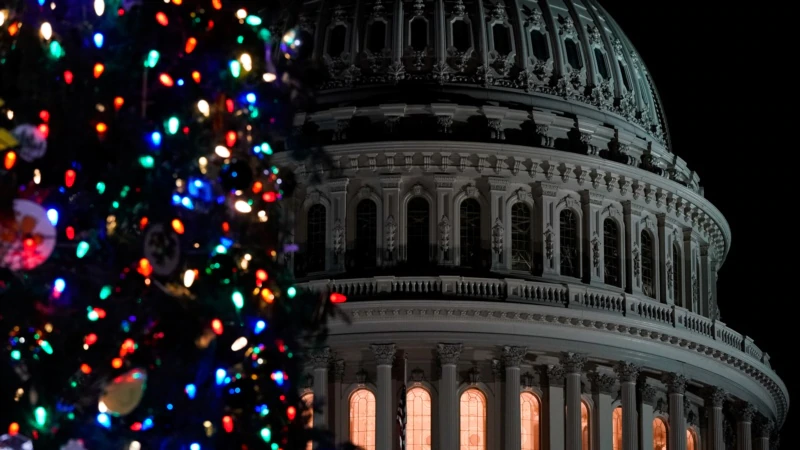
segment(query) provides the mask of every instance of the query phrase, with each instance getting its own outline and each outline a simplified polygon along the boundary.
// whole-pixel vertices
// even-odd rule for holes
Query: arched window
[[[691,429],[687,429],[687,443],[686,450],[697,450],[696,437],[694,433]]]
[[[307,428],[313,428],[313,423],[314,415],[313,406],[314,396],[312,392],[309,392],[301,396],[301,401],[307,409],[307,420],[305,426]],[[313,442],[309,441],[306,446],[306,450],[312,450],[313,446]]]
[[[672,276],[673,296],[675,304],[679,306],[683,306],[683,295],[681,283],[682,273],[682,266],[679,247],[677,243],[674,243],[672,249]]]
[[[428,391],[421,387],[415,387],[407,391],[407,401],[406,450],[430,450],[432,445],[432,427],[431,423],[432,411],[431,397]]]
[[[476,267],[480,266],[481,234],[481,216],[480,205],[476,199],[466,199],[460,203],[460,261],[462,266],[469,266]]]
[[[521,408],[521,450],[541,450],[540,441],[540,403],[537,397],[533,394],[529,392],[522,392],[520,396]]]
[[[376,418],[376,403],[374,394],[368,390],[363,388],[355,391],[350,397],[350,441],[355,445],[361,447],[365,450],[376,450],[375,436]]]
[[[655,266],[653,258],[654,258],[653,239],[651,235],[648,231],[643,230],[641,234],[641,263],[642,285],[642,290],[644,294],[655,299],[655,289],[654,272]]]
[[[578,46],[576,42],[572,39],[564,39],[565,50],[567,58],[568,63],[572,69],[576,70],[580,70],[582,67],[582,60]]]
[[[620,241],[619,232],[619,228],[617,222],[610,218],[606,218],[603,223],[603,230],[604,236],[603,245],[604,267],[604,279],[606,284],[621,287],[620,253],[619,246]]]
[[[307,272],[316,272],[325,270],[326,242],[326,209],[324,205],[320,204],[315,204],[309,208],[307,215],[307,239],[306,243],[307,267]]]
[[[532,267],[531,220],[531,209],[524,203],[518,202],[513,205],[511,209],[511,245],[512,269],[519,270],[531,271]]]
[[[599,75],[605,80],[609,79],[610,77],[605,55],[599,48],[594,48],[594,54],[598,70]]]
[[[549,48],[546,35],[537,29],[532,29],[530,32],[531,42],[533,53],[536,59],[543,62],[548,60],[550,57],[549,52]]]
[[[571,209],[563,209],[560,214],[560,267],[561,275],[573,277],[579,277],[579,253],[578,246],[579,244],[577,215]]]
[[[664,420],[660,418],[655,418],[653,421],[653,450],[667,450],[667,428],[666,424]]]
[[[584,450],[590,450],[591,446],[591,436],[590,431],[591,433],[590,425],[591,427],[590,415],[588,406],[585,401],[581,401],[581,415],[582,433],[581,440],[582,444],[581,449]]]
[[[467,390],[461,395],[460,404],[460,450],[486,450],[486,417],[487,405],[485,396],[480,390],[473,388]]]
[[[407,236],[407,259],[409,263],[416,264],[426,264],[429,262],[430,236],[429,219],[430,221],[429,205],[428,201],[422,197],[414,197],[408,202],[407,209],[407,224],[406,228]]]
[[[612,444],[613,450],[623,450],[622,441],[622,407],[616,407],[612,414]]]
[[[357,267],[365,267],[370,268],[376,266],[377,226],[377,207],[374,201],[368,199],[364,199],[359,202],[356,209],[355,250],[355,258]]]

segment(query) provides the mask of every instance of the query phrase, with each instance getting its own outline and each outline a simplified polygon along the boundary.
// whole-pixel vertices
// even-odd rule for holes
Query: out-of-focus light
[[[195,280],[195,271],[190,269],[191,270],[187,270],[184,274],[183,281],[184,285],[186,288],[190,288],[194,282]]]
[[[97,417],[97,421],[102,427],[106,428],[110,428],[111,426],[111,421],[109,415],[105,413],[99,413]]]
[[[97,48],[102,48],[104,43],[104,36],[103,34],[98,32],[93,35],[93,39],[94,43]]]
[[[261,333],[266,327],[266,323],[262,320],[258,320],[255,325],[254,329],[254,333],[257,334]]]
[[[43,38],[44,39],[48,41],[52,38],[52,34],[53,32],[51,24],[48,22],[43,22],[40,28],[40,32]]]
[[[248,213],[252,211],[252,209],[251,205],[247,202],[243,200],[237,200],[235,204],[235,209],[238,211],[242,213]]]
[[[199,111],[203,116],[208,117],[209,117],[210,113],[210,107],[209,103],[205,100],[200,100],[197,105]]]
[[[240,350],[246,347],[248,342],[247,338],[245,337],[239,337],[239,338],[235,340],[233,344],[231,346],[231,350],[235,352]]]
[[[97,16],[102,16],[105,10],[105,1],[103,0],[95,0],[94,3],[94,9]]]
[[[53,226],[57,226],[59,218],[59,214],[57,210],[52,208],[47,211],[47,215],[48,219]]]
[[[219,156],[223,158],[228,158],[232,155],[229,149],[223,146],[218,146],[216,147],[215,148],[215,153]]]
[[[194,399],[196,395],[196,386],[193,384],[187,384],[185,387],[185,392],[189,398],[190,399]]]

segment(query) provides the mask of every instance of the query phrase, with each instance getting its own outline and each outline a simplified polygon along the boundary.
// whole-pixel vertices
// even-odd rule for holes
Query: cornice
[[[378,322],[382,333],[388,333],[393,330],[385,323],[404,323],[418,325],[422,322],[451,322],[469,334],[480,334],[478,328],[490,323],[501,324],[504,329],[515,331],[508,334],[523,333],[529,338],[538,334],[520,327],[526,324],[533,327],[542,326],[564,327],[596,333],[606,333],[615,334],[631,342],[632,348],[637,348],[636,342],[649,342],[696,354],[707,360],[737,372],[756,383],[769,395],[776,408],[773,412],[781,424],[785,420],[789,402],[788,392],[784,384],[772,370],[745,353],[728,346],[724,342],[712,340],[692,333],[684,329],[663,327],[657,324],[601,312],[561,308],[539,305],[461,301],[417,300],[397,301],[386,300],[378,302],[358,302],[342,305],[342,310],[351,323],[347,324],[341,320],[334,320],[330,325],[332,338],[342,333],[348,336],[359,334],[357,327],[362,324]],[[695,364],[696,367],[708,369],[707,364]],[[443,330],[443,326],[433,325],[437,331]],[[759,394],[741,387],[752,395]],[[576,341],[583,340],[571,334]]]

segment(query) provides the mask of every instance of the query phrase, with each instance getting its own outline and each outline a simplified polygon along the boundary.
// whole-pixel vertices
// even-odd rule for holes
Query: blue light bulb
[[[53,226],[57,226],[58,221],[59,217],[59,214],[57,210],[50,208],[47,212],[47,216],[49,221],[50,221]]]
[[[216,378],[216,384],[218,385],[222,385],[225,381],[226,375],[227,375],[225,370],[221,368],[217,369],[215,376]]]
[[[259,320],[255,325],[254,332],[255,334],[259,334],[260,333],[266,328],[266,324],[263,320]]]
[[[111,421],[109,416],[105,413],[99,413],[97,417],[97,422],[102,426],[105,428],[110,428],[111,426]]]
[[[60,278],[59,278],[55,280],[54,285],[53,287],[56,292],[61,293],[65,290],[66,284],[64,279]]]
[[[94,43],[97,48],[102,48],[104,43],[104,38],[103,34],[98,32],[94,34],[93,39]]]
[[[187,395],[190,399],[194,399],[196,395],[196,386],[193,384],[189,384],[185,386],[185,391]]]
[[[159,147],[161,144],[162,140],[162,136],[160,132],[156,131],[155,131],[151,134],[150,139],[152,143],[155,147]]]
[[[249,93],[246,95],[246,99],[248,103],[252,104],[256,103],[256,95],[253,93]]]

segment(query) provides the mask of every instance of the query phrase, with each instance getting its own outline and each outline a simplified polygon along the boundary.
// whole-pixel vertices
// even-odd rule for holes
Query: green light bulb
[[[58,59],[64,56],[64,52],[63,48],[59,42],[54,40],[50,42],[49,49],[50,53],[53,58]]]
[[[21,352],[18,350],[13,350],[11,353],[11,355],[12,359],[17,360],[17,361],[21,359]]]
[[[243,308],[244,304],[244,300],[243,296],[240,292],[236,291],[232,294],[232,300],[237,310],[239,310]]]
[[[151,50],[148,54],[146,59],[144,65],[149,68],[154,68],[157,64],[159,60],[160,56],[159,52],[155,50]]]
[[[99,296],[100,299],[103,300],[107,299],[112,293],[112,287],[108,285],[102,287]]]
[[[39,344],[40,346],[47,354],[52,355],[53,353],[53,349],[51,345],[50,345],[48,341],[42,340]]]
[[[262,428],[260,431],[260,435],[262,439],[266,442],[270,442],[271,440],[271,430],[268,428]]]
[[[288,298],[293,298],[295,297],[297,292],[295,287],[289,287],[287,290],[287,295],[290,297]]]
[[[98,194],[102,195],[105,191],[106,190],[106,186],[104,182],[101,181],[96,184],[96,189],[98,192]]]
[[[241,72],[241,65],[239,61],[234,60],[229,63],[229,65],[231,73],[234,78],[238,78],[240,76]]]
[[[153,157],[149,155],[144,155],[139,158],[139,162],[142,167],[146,169],[150,169],[154,167],[155,162]]]
[[[76,250],[76,254],[77,258],[81,259],[82,258],[87,254],[90,248],[89,244],[85,241],[81,241],[78,245]]]
[[[168,119],[166,125],[167,130],[169,134],[174,135],[178,132],[180,124],[179,120],[177,117],[173,116]]]
[[[39,427],[43,427],[46,424],[47,420],[47,411],[42,407],[40,406],[35,409],[34,413],[36,422]]]
[[[262,24],[262,20],[260,17],[253,15],[249,15],[245,20],[247,24],[253,26],[257,26]]]

